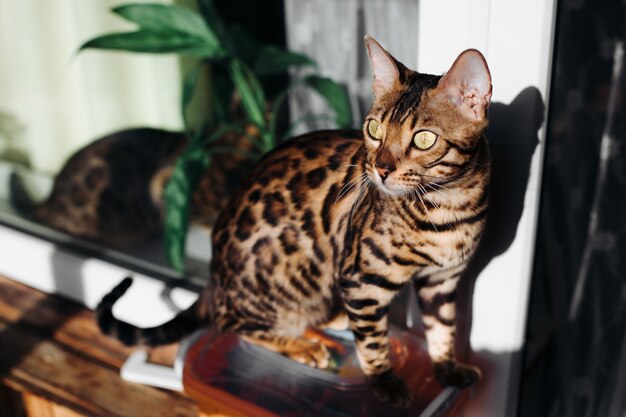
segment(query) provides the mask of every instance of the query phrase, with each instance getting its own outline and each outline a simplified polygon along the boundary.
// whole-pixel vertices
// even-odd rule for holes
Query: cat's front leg
[[[476,383],[480,379],[481,375],[479,368],[457,362],[455,353],[456,309],[457,289],[460,276],[464,268],[459,267],[452,270],[442,271],[419,278],[415,282],[415,286],[423,320],[428,346],[429,355],[433,363],[435,376],[439,383],[445,386],[453,386],[464,388]]]
[[[407,407],[413,400],[404,382],[393,371],[391,366],[388,331],[388,312],[390,303],[397,291],[403,285],[394,283],[382,275],[361,273],[341,280],[340,284],[343,301],[355,339],[357,355],[362,369],[369,379],[372,388],[376,396],[382,401],[387,402],[396,407]]]

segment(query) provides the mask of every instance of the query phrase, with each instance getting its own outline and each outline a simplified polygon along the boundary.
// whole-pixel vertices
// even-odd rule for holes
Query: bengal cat
[[[388,312],[391,301],[404,285],[413,282],[421,307],[429,350],[437,380],[444,385],[467,387],[481,378],[477,368],[457,362],[454,351],[455,323],[455,303],[457,284],[480,239],[488,208],[489,150],[484,134],[491,94],[490,72],[482,55],[473,49],[461,53],[445,76],[424,75],[405,68],[369,36],[365,40],[373,72],[374,101],[362,131],[320,131],[294,138],[268,154],[253,171],[248,180],[219,215],[212,237],[214,252],[209,285],[194,306],[163,326],[141,330],[112,318],[111,307],[132,282],[127,279],[102,300],[97,312],[101,329],[129,344],[156,344],[173,341],[199,326],[212,324],[225,332],[236,332],[248,340],[303,363],[324,369],[329,363],[329,353],[322,343],[302,337],[305,327],[322,325],[346,315],[355,340],[359,362],[378,398],[395,406],[407,406],[411,399],[403,381],[393,374],[389,351]]]

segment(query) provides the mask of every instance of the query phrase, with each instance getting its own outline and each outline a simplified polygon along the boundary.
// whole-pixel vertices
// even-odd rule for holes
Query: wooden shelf
[[[0,417],[69,417],[84,416],[107,417],[138,417],[142,416],[193,417],[199,415],[194,401],[181,394],[123,381],[119,375],[119,369],[130,352],[116,341],[101,335],[95,323],[93,312],[75,303],[37,291],[0,276]]]

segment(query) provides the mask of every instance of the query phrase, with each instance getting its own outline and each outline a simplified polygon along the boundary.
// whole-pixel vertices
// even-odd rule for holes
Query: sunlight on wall
[[[179,112],[179,102],[181,73],[178,60],[175,56],[156,56],[91,50],[77,54],[78,47],[89,38],[106,33],[129,30],[132,26],[110,13],[110,8],[125,2],[110,0],[68,0],[61,2],[44,2],[36,0],[0,0],[0,114],[6,119],[23,127],[16,144],[28,153],[34,169],[48,173],[56,173],[70,154],[83,145],[102,135],[127,127],[148,126],[175,130],[183,127]]]

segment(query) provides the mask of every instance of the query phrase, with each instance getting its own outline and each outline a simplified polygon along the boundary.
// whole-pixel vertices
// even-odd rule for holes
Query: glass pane
[[[52,4],[42,4],[35,0],[20,1],[0,0],[0,51],[4,57],[0,66],[0,222],[64,245],[70,242],[72,247],[93,256],[102,257],[154,275],[180,276],[168,264],[163,237],[165,211],[164,188],[173,172],[177,158],[185,152],[193,134],[199,134],[204,122],[215,119],[217,108],[210,104],[209,67],[200,65],[202,57],[196,52],[183,53],[174,45],[171,54],[139,53],[94,48],[79,50],[86,42],[110,33],[130,33],[155,28],[164,35],[150,35],[165,43],[174,38],[176,19],[164,12],[175,6],[185,38],[178,39],[182,43],[193,41],[194,29],[204,37],[201,11],[194,0],[164,1],[157,17],[112,10],[121,3],[113,0],[73,0]],[[210,253],[210,230],[218,211],[245,174],[251,162],[239,154],[221,153],[211,159],[209,167],[198,180],[200,192],[193,194],[184,274],[195,276],[207,276]],[[256,17],[261,6],[250,4],[246,13],[234,5],[217,2],[225,25],[237,32],[235,41],[244,56],[256,41],[284,45],[282,3],[263,8],[266,16],[260,23]],[[241,130],[236,134],[230,133],[216,142],[221,146],[250,149],[247,132]],[[269,101],[286,83],[285,76],[274,76],[264,86]],[[135,37],[125,41],[126,48],[145,49],[150,38]],[[196,71],[198,82],[182,89],[191,71]],[[190,97],[184,118],[181,111],[183,97]],[[219,84],[224,78],[214,69],[213,78]],[[237,27],[246,27],[248,35]],[[134,3],[154,3],[145,0]]]
[[[623,194],[626,184],[626,161],[624,154],[626,135],[626,109],[623,103],[624,82],[623,55],[618,50],[626,39],[626,3],[614,0],[592,1],[560,1],[545,167],[529,322],[524,387],[520,403],[522,416],[610,416],[623,415],[626,366],[626,306],[624,302],[626,291],[626,215],[626,201]]]

